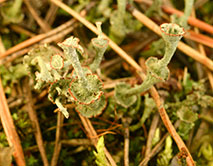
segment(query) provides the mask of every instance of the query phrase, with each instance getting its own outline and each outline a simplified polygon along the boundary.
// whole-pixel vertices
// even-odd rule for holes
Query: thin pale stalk
[[[123,118],[122,121],[123,121],[124,131],[124,166],[129,166],[129,143],[130,141],[129,138],[130,140],[129,135],[130,135],[129,128],[129,122],[128,118]]]
[[[150,154],[152,146],[152,140],[155,134],[156,129],[160,118],[159,119],[159,114],[155,114],[152,120],[152,122],[149,130],[146,146],[145,157],[146,157]]]
[[[42,28],[42,31],[47,32],[51,30],[51,28],[47,22],[40,17],[30,3],[30,1],[28,0],[24,0],[24,2],[26,5],[28,9],[32,15],[33,17],[41,28]]]
[[[57,120],[56,135],[55,144],[53,156],[51,162],[51,166],[57,166],[57,164],[60,153],[62,145],[61,141],[60,140],[62,127],[63,123],[64,117],[60,111],[58,111],[57,116]]]
[[[28,78],[27,80],[26,78],[24,84],[23,88],[27,102],[27,109],[29,116],[34,128],[34,133],[37,145],[38,145],[38,149],[39,149],[44,166],[48,166],[49,165],[43,141],[41,132],[39,123],[36,112],[34,109],[34,106],[31,91],[29,84]]]

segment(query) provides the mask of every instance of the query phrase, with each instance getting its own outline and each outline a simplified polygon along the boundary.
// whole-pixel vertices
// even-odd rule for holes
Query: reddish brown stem
[[[7,102],[4,92],[1,80],[0,78],[0,115],[2,124],[10,146],[15,148],[13,154],[16,162],[18,166],[24,166],[26,165],[24,157],[24,155],[20,140],[15,128],[15,126],[11,115],[10,112]]]
[[[188,19],[188,22],[190,25],[198,27],[198,28],[210,33],[213,34],[213,26],[210,25],[202,21],[190,16]],[[184,13],[178,10],[168,6],[163,5],[165,6],[162,6],[162,9],[166,12],[170,14],[177,14],[178,16],[182,16]]]
[[[193,26],[197,27],[209,33],[213,34],[213,26],[206,23],[198,19],[191,16],[188,19],[188,23]],[[175,14],[179,16],[179,17],[183,15],[184,14],[183,12],[169,6],[165,5],[162,6],[163,11],[165,11],[167,13],[171,14]],[[152,1],[138,0],[133,0],[137,2],[142,2],[148,4],[146,5],[151,5],[153,2]]]

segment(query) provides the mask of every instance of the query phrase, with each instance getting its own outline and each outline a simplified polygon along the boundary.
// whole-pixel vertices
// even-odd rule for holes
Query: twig
[[[4,53],[5,52],[5,48],[3,44],[1,36],[0,37],[0,53]]]
[[[197,0],[194,5],[195,10],[196,9],[202,6],[207,2],[210,0]]]
[[[206,70],[207,74],[210,84],[212,91],[213,89],[213,74],[212,76],[211,70],[210,72],[207,68]],[[198,44],[198,49],[202,56],[207,57],[204,47],[202,44]],[[194,8],[192,12],[192,17],[196,18],[196,14]],[[195,28],[195,32],[199,34],[200,33],[198,28]],[[213,43],[212,41],[212,45],[213,47]]]
[[[27,109],[29,116],[30,119],[32,123],[32,127],[35,129],[34,132],[35,137],[41,156],[44,166],[48,166],[49,165],[43,141],[41,132],[40,127],[36,113],[35,109],[34,111],[34,106],[32,97],[31,90],[29,83],[29,79],[27,77],[24,81],[23,90],[25,94],[25,98],[27,101]]]
[[[198,27],[198,28],[203,30],[209,33],[213,34],[213,26],[206,23],[198,19],[194,18],[190,16],[188,19],[188,23],[193,26]],[[184,13],[178,10],[167,5],[163,5],[162,8],[164,11],[170,14],[177,14],[179,17],[183,15]],[[152,1],[148,0],[144,1],[146,0],[133,0],[137,2],[142,2],[147,4],[150,5],[153,3]],[[205,0],[200,0],[203,1],[207,1]]]
[[[59,39],[65,36],[74,30],[74,28],[79,24],[74,24],[73,26],[69,27],[62,31],[58,33],[43,39],[39,42],[39,44],[50,43]],[[10,56],[8,57],[7,57],[0,62],[0,64],[5,64],[11,62],[17,58],[25,54],[31,50],[32,48],[33,47],[28,47],[26,48],[16,52]]]
[[[209,47],[213,48],[213,39],[207,36],[196,32],[197,31],[188,30],[186,34],[185,33],[184,38],[186,38],[196,42],[199,44],[202,44]]]
[[[35,36],[35,34],[29,31],[18,25],[13,24],[15,25],[10,25],[10,28],[14,31],[20,33],[22,33],[26,35],[31,37]]]
[[[7,0],[0,0],[0,3],[2,3]]]
[[[188,19],[188,23],[193,26],[198,27],[198,28],[203,30],[209,33],[213,34],[213,26],[210,25],[202,21],[197,19],[190,16]],[[165,12],[172,14],[177,14],[178,16],[182,16],[184,13],[180,11],[178,11],[178,10],[164,5],[163,7],[162,7]]]
[[[62,143],[60,141],[62,127],[63,123],[64,117],[60,111],[57,114],[57,122],[56,135],[55,144],[53,156],[51,162],[51,166],[56,166],[57,164],[58,159],[61,149]]]
[[[147,157],[150,153],[152,146],[152,140],[155,134],[156,129],[159,121],[159,114],[156,113],[153,118],[152,121],[149,131],[149,132],[146,145],[145,157]]]
[[[123,118],[122,121],[123,121],[124,131],[124,166],[129,166],[129,129],[130,119],[128,118]]]
[[[75,19],[72,19],[54,29],[46,33],[41,34],[33,37],[22,42],[9,49],[4,53],[0,55],[0,59],[1,59],[11,54],[24,48],[32,45],[42,40],[58,33],[66,29],[70,26],[74,24],[75,23]],[[83,10],[81,13],[82,16],[85,16],[86,12],[86,10]]]
[[[47,22],[41,18],[39,16],[35,10],[31,5],[29,0],[24,0],[24,2],[29,10],[33,17],[42,29],[43,32],[47,32],[51,30],[51,28]]]
[[[169,133],[168,133],[166,134],[165,134],[157,145],[155,145],[155,146],[149,154],[140,162],[139,166],[146,166],[150,159],[160,151],[163,147],[164,140],[168,137],[166,136],[169,136]]]
[[[159,94],[158,93],[154,87],[152,87],[150,91],[151,94],[156,104],[162,120],[167,129],[177,144],[180,151],[182,150],[180,149],[185,149],[187,152],[188,153],[187,162],[189,166],[194,166],[194,162],[190,153],[185,145],[183,141],[177,133],[168,116],[166,112],[166,111],[161,103]],[[94,25],[92,24],[69,7],[63,3],[58,1],[59,0],[50,0],[54,3],[63,9],[74,17],[82,23],[92,31],[97,34],[98,34],[98,31]],[[141,67],[125,52],[115,43],[105,35],[103,34],[105,38],[107,38],[109,41],[109,46],[123,58],[138,71],[142,71]],[[144,80],[146,76],[144,75],[146,74],[142,73],[140,75],[143,80]],[[212,64],[212,68],[213,70],[213,66]]]
[[[50,1],[54,3],[58,6],[70,14],[76,19],[80,21],[82,23],[88,28],[96,34],[98,35],[99,32],[98,31],[96,27],[91,23],[84,18],[79,14],[66,5],[64,3],[57,0],[52,0]],[[107,36],[104,33],[103,35],[105,39],[106,37],[109,41],[109,46],[116,52],[124,59],[138,70],[140,70],[140,66],[125,52]]]
[[[45,21],[50,25],[52,25],[55,19],[57,12],[58,8],[59,7],[51,3],[50,6],[49,11],[48,9],[47,13],[45,17]]]
[[[88,139],[72,139],[68,140],[61,140],[60,142],[64,145],[76,146],[87,145],[94,145],[90,142],[92,141]]]
[[[16,162],[18,166],[24,166],[26,165],[24,157],[24,155],[20,140],[15,128],[15,126],[11,115],[10,112],[6,99],[3,88],[1,80],[1,77],[0,79],[0,116],[3,128],[4,128],[5,133],[7,137],[8,142],[11,147],[14,147],[14,151],[13,154]]]
[[[213,71],[213,61],[210,59],[201,55],[200,53],[192,48],[186,44],[182,42],[179,42],[178,47],[178,49],[187,55],[196,60],[208,68]],[[160,36],[161,36],[161,31],[158,25],[146,16],[136,9],[135,8],[131,8],[133,9],[130,9],[133,16],[141,22],[151,30]]]
[[[166,133],[161,139],[157,145],[155,145],[155,146],[147,156],[140,162],[139,166],[146,166],[150,159],[156,155],[163,147],[164,140],[168,137],[166,136],[169,136],[169,133]],[[176,129],[179,125],[180,123],[179,119],[178,122],[177,120],[174,126],[175,126]]]

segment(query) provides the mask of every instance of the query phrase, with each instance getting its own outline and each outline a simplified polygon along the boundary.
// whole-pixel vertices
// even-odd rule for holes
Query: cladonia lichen
[[[44,86],[49,85],[48,96],[51,101],[58,106],[59,109],[67,119],[70,115],[64,105],[68,102],[76,102],[76,110],[80,112],[83,116],[90,117],[100,114],[105,107],[106,103],[105,98],[103,94],[103,84],[98,75],[94,74],[101,62],[104,53],[107,48],[108,44],[108,40],[103,38],[101,27],[101,23],[97,23],[99,34],[97,38],[92,39],[92,42],[96,51],[96,56],[90,67],[84,67],[83,68],[78,56],[83,56],[85,53],[83,47],[79,43],[79,39],[72,36],[68,38],[64,41],[57,44],[62,48],[64,52],[62,55],[56,52],[50,47],[46,45],[36,48],[29,52],[27,56],[24,57],[24,62],[27,66],[28,70],[32,75],[36,83],[35,86],[36,89],[40,89]],[[74,69],[70,75],[69,70],[71,64]]]
[[[115,98],[118,104],[119,104],[127,108],[128,107],[135,103],[137,97],[135,96],[149,89],[155,84],[159,82],[167,80],[169,76],[169,70],[167,66],[169,63],[177,47],[179,40],[181,39],[185,32],[183,28],[176,24],[166,23],[160,26],[162,32],[162,36],[165,42],[166,47],[165,52],[165,53],[162,59],[158,60],[157,58],[153,57],[148,58],[145,63],[146,65],[147,70],[147,74],[146,78],[143,82],[143,83],[132,88],[129,87],[131,86],[125,83],[120,83],[116,85],[115,90]]]

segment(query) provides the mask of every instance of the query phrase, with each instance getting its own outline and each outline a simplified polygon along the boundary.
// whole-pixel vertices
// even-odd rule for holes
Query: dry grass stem
[[[160,118],[159,119],[159,114],[155,114],[152,120],[152,122],[149,130],[146,146],[145,157],[146,157],[150,154],[152,146],[152,140],[155,134],[156,129],[158,125],[159,120]]]
[[[31,5],[29,0],[24,0],[24,2],[26,5],[28,9],[32,15],[33,17],[41,28],[43,32],[47,32],[51,30],[51,28],[47,22],[41,18],[40,17],[35,10]]]
[[[62,145],[61,141],[60,140],[62,127],[63,125],[64,117],[60,111],[57,114],[57,121],[56,134],[55,145],[53,155],[51,162],[51,166],[57,166],[57,164],[60,153]]]
[[[27,102],[27,109],[29,117],[32,123],[32,127],[33,127],[35,132],[34,133],[37,145],[38,145],[38,149],[39,149],[44,166],[48,166],[49,164],[46,154],[46,153],[42,137],[42,135],[39,123],[36,112],[34,109],[33,99],[32,98],[31,89],[29,84],[29,80],[30,79],[26,78],[23,86],[23,90],[25,94],[25,98]]]

